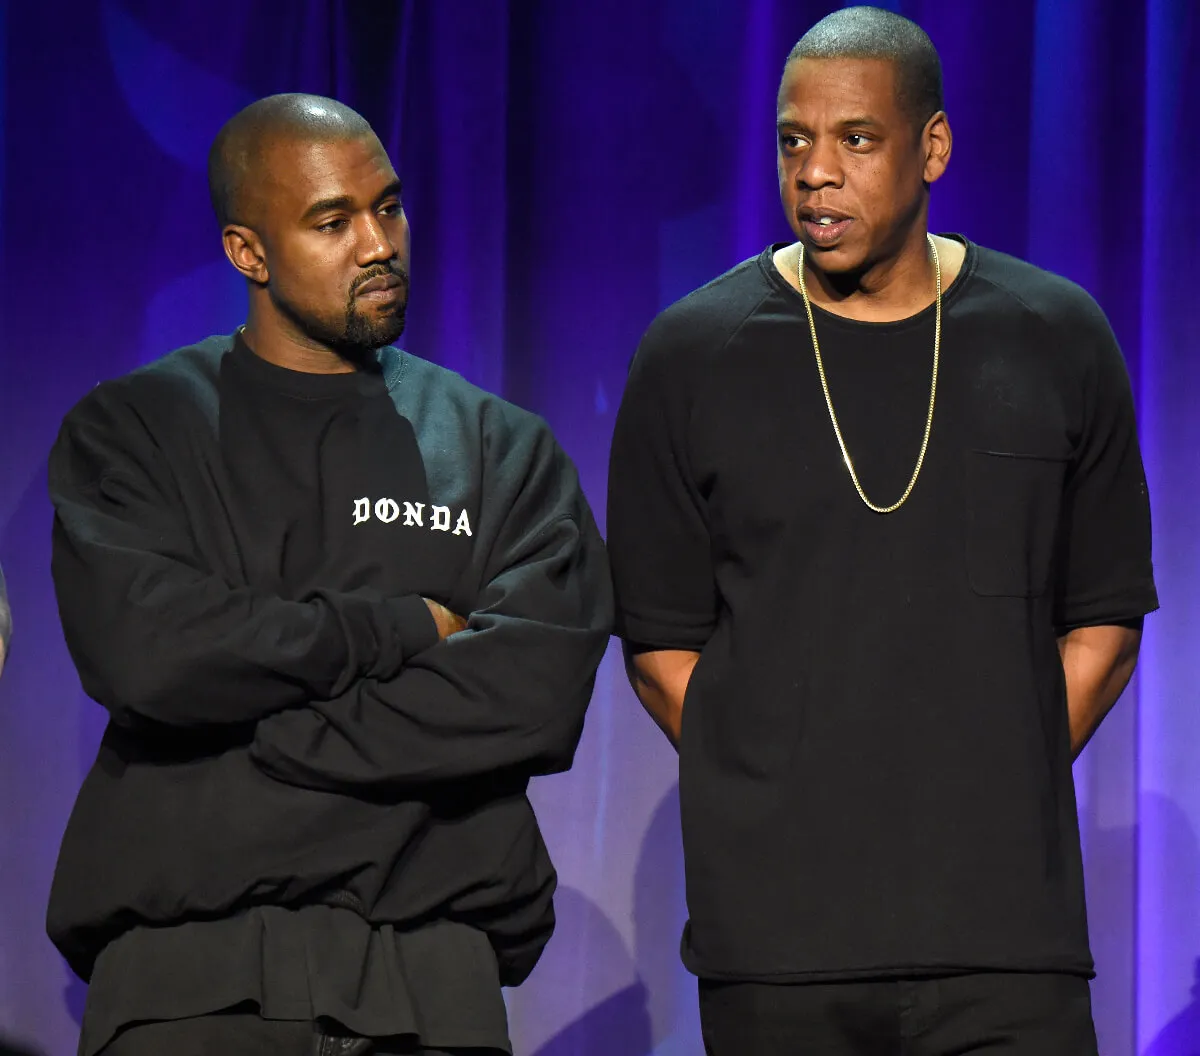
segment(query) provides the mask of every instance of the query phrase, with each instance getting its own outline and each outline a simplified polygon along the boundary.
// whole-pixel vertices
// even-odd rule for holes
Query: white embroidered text
[[[465,535],[469,537],[473,535],[468,514],[464,508],[457,518],[453,520],[451,507],[436,505],[428,506],[428,519],[425,515],[426,504],[422,502],[412,502],[403,500],[399,503],[391,498],[378,499],[373,504],[369,497],[354,499],[353,524],[359,525],[374,519],[386,524],[394,523],[403,516],[402,525],[408,527],[425,527],[433,531],[451,532],[455,536]],[[451,530],[452,519],[455,525]]]

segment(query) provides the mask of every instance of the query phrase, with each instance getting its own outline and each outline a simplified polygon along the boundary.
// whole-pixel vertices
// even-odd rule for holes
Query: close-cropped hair
[[[855,6],[833,12],[814,25],[794,46],[788,56],[788,63],[800,59],[866,58],[888,60],[894,65],[899,102],[918,128],[923,128],[928,119],[944,108],[942,73],[940,58],[928,34],[914,22],[890,11],[870,6]]]

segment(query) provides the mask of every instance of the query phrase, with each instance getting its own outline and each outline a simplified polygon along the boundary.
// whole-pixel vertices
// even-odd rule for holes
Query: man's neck
[[[859,273],[848,275],[830,275],[821,270],[809,252],[805,254],[805,276],[810,301],[833,314],[860,321],[879,322],[899,321],[919,313],[934,302],[936,295],[935,267],[928,243],[922,230],[918,238],[911,238],[900,253]],[[965,259],[965,245],[955,240],[935,236],[941,270],[943,294],[957,276]],[[776,267],[793,288],[799,289],[798,266],[801,246],[798,242],[777,251],[773,257]]]
[[[251,311],[248,321],[241,329],[242,338],[253,353],[272,364],[292,370],[312,374],[333,374],[352,373],[357,369],[355,365],[332,350],[277,324],[274,320],[268,322],[259,318]]]

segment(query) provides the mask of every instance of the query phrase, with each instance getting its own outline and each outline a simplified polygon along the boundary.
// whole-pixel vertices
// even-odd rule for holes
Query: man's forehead
[[[881,118],[891,116],[898,108],[894,63],[887,59],[843,57],[839,58],[800,58],[788,64],[781,82],[777,103],[778,115],[781,120],[805,110],[819,108],[823,113],[870,114]]]
[[[396,175],[389,159],[376,137],[364,135],[345,138],[321,139],[298,137],[282,137],[264,145],[262,170],[264,181],[298,199],[316,199],[338,195],[371,194],[375,183],[381,188],[395,181]]]
[[[308,177],[373,168],[390,168],[390,162],[378,139],[372,135],[326,138],[284,135],[271,137],[264,145],[262,156],[264,167],[274,175],[285,176],[292,173]]]

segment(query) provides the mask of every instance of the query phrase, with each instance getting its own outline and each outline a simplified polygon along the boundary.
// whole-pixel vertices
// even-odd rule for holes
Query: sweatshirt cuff
[[[414,594],[384,600],[384,606],[390,618],[390,633],[383,644],[380,656],[371,676],[385,680],[395,677],[409,658],[437,643],[439,639],[438,629],[431,612],[421,596]]]

